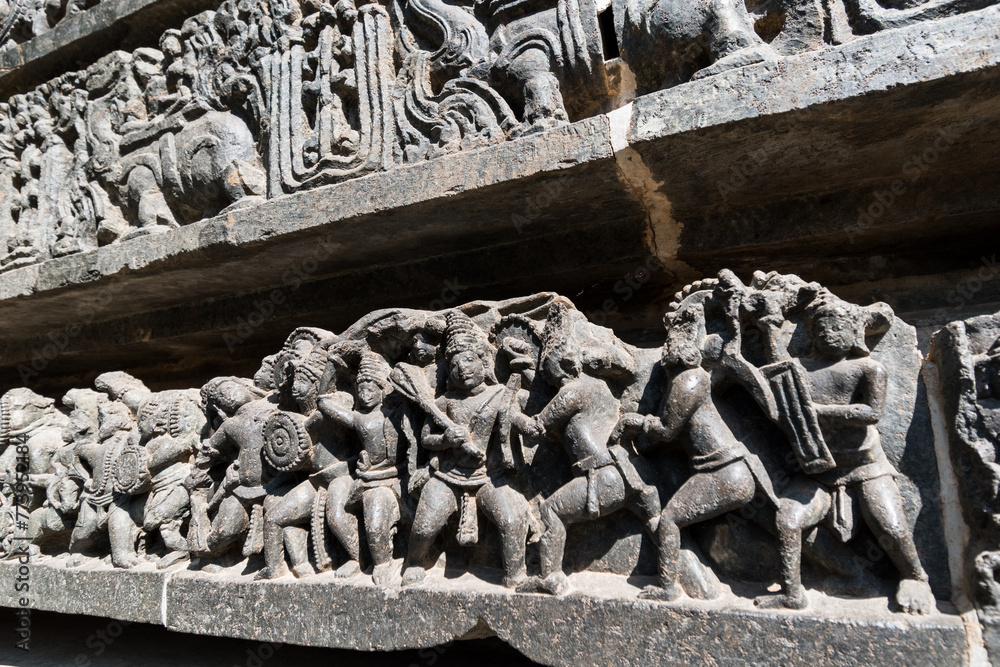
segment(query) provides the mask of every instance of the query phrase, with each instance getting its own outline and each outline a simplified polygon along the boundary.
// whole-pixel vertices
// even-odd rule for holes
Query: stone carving
[[[1000,480],[1000,472],[996,460],[996,447],[1000,437],[999,404],[1000,394],[1000,367],[997,342],[1000,337],[1000,316],[986,315],[963,321],[952,322],[933,336],[930,356],[936,365],[947,422],[950,455],[961,495],[963,514],[972,534],[964,556],[968,580],[975,583],[977,599],[988,614],[996,616],[1000,605],[1000,588],[995,574],[1000,566],[1000,507],[996,491]]]
[[[98,0],[49,0],[45,2],[38,0],[5,0],[0,5],[0,51],[12,48],[35,37],[46,33],[62,20],[96,5]]]
[[[154,391],[122,371],[100,375],[93,390],[74,390],[62,398],[68,417],[49,400],[19,388],[0,399],[4,443],[23,443],[32,456],[27,502],[35,557],[69,552],[71,565],[109,554],[114,567],[138,567],[146,556],[162,568],[193,558],[192,566],[210,573],[245,562],[257,578],[304,577],[331,570],[338,579],[368,574],[382,588],[421,585],[441,554],[449,569],[500,568],[498,583],[523,593],[566,594],[572,582],[566,571],[589,540],[606,540],[603,553],[614,552],[624,526],[657,552],[656,583],[635,592],[641,598],[664,601],[720,596],[711,558],[698,545],[702,524],[762,498],[760,521],[781,561],[781,595],[758,597],[757,604],[800,609],[807,604],[801,561],[845,578],[839,547],[867,529],[885,548],[900,578],[895,606],[907,613],[930,613],[934,603],[883,440],[896,447],[912,413],[916,376],[883,363],[887,354],[903,361],[919,353],[886,304],[858,307],[794,276],[757,273],[747,285],[727,271],[680,291],[664,317],[666,340],[662,350],[634,347],[589,320],[563,297],[545,293],[502,302],[475,302],[443,312],[394,309],[372,312],[340,334],[309,328],[294,330],[278,353],[265,359],[254,378],[220,377],[195,390]],[[582,566],[625,574],[643,571],[637,554],[617,554]],[[18,480],[14,449],[8,444],[0,459],[5,471],[4,508]],[[684,451],[683,459],[661,459],[661,452]],[[870,577],[856,580],[856,592],[871,583]],[[748,399],[734,404],[734,387]]]
[[[390,3],[322,2],[227,2],[162,33],[156,46],[109,53],[81,71],[71,72],[0,102],[0,270],[12,269],[141,235],[161,232],[269,198],[535,133],[607,110],[615,98],[605,65],[618,51],[634,72],[640,93],[711,76],[726,70],[847,41],[856,36],[984,7],[996,0],[930,0],[901,7],[864,0],[798,4],[793,12],[778,2],[629,0],[616,20],[594,0],[483,0],[468,6],[443,0],[394,0]],[[32,5],[30,0],[10,0],[0,27],[0,43],[11,44],[45,30],[59,18],[88,8],[79,0]]]

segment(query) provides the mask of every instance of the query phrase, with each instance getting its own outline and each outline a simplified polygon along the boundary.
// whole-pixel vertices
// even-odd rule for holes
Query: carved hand
[[[612,433],[611,438],[612,442],[618,442],[624,437],[630,437],[635,435],[642,431],[645,421],[645,416],[635,413],[629,413],[622,416],[616,425]]]

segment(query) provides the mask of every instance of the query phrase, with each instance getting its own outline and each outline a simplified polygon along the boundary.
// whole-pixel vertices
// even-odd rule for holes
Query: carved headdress
[[[870,351],[865,342],[867,336],[886,332],[891,327],[894,317],[893,309],[888,304],[880,302],[867,306],[861,306],[847,302],[825,289],[821,289],[816,296],[806,307],[804,313],[811,337],[815,338],[817,322],[821,319],[833,317],[847,322],[853,332],[851,354],[859,356],[868,356]]]
[[[456,355],[468,351],[475,352],[481,359],[486,370],[487,381],[491,383],[496,382],[494,367],[495,361],[494,356],[495,350],[489,342],[486,332],[482,329],[466,314],[457,310],[448,311],[446,318],[447,326],[445,332],[445,357],[449,360]]]
[[[359,384],[363,382],[374,382],[385,392],[390,388],[389,379],[391,369],[382,356],[374,352],[368,351],[362,357],[358,369],[356,381]]]
[[[446,338],[445,356],[449,358],[462,352],[469,351],[474,351],[478,353],[480,349],[488,345],[486,334],[470,317],[460,311],[452,310],[446,316],[447,326],[445,334]]]

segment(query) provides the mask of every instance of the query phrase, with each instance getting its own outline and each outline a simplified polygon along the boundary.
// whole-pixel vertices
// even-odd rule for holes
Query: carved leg
[[[903,612],[915,614],[928,614],[935,609],[934,597],[929,587],[927,575],[920,564],[913,538],[904,512],[898,487],[891,476],[887,475],[860,483],[861,510],[868,524],[900,573],[901,581],[896,597],[897,603]]]
[[[264,522],[264,551],[266,567],[256,575],[258,579],[269,579],[279,577],[286,573],[285,554],[285,540],[284,529],[288,526],[307,520],[310,516],[315,488],[307,480],[280,498],[269,498],[265,501]],[[308,563],[308,546],[306,543],[306,556],[304,560]]]
[[[781,608],[802,609],[807,606],[805,591],[801,581],[802,536],[803,532],[819,524],[830,510],[831,504],[830,494],[814,483],[809,494],[794,492],[794,497],[782,499],[776,517],[776,521],[782,565],[782,594],[762,596],[755,599],[755,604],[763,608]]]
[[[75,554],[81,554],[94,547],[101,534],[101,515],[103,511],[94,507],[88,502],[84,501],[81,505],[78,515],[76,524],[71,534],[68,551]]]
[[[508,588],[514,588],[527,578],[525,559],[526,544],[530,521],[530,506],[524,497],[508,486],[496,487],[488,483],[477,493],[477,500],[485,515],[497,526],[502,541],[502,559],[504,570],[503,585]]]
[[[329,486],[325,513],[328,524],[332,532],[347,552],[349,559],[334,574],[339,577],[351,577],[360,570],[360,544],[358,518],[352,513],[348,511],[348,507],[356,503],[360,494],[361,482],[346,475],[333,480]]]
[[[681,537],[680,528],[707,520],[743,506],[752,500],[757,485],[746,463],[742,461],[736,461],[714,471],[695,474],[682,485],[663,509],[658,526],[660,587],[650,586],[639,596],[644,599],[673,600],[680,596],[683,591],[678,582]]]
[[[531,48],[525,50],[513,59],[506,74],[520,85],[524,101],[523,125],[514,135],[521,136],[568,123],[568,119],[558,81],[552,71],[549,55],[543,49]]]
[[[137,210],[139,226],[144,231],[157,231],[158,226],[163,225],[163,231],[170,228],[179,226],[163,195],[152,171],[144,166],[139,166],[130,172],[127,182],[127,193]]]
[[[399,504],[395,493],[389,487],[377,487],[365,491],[363,497],[365,527],[370,551],[374,562],[373,579],[375,584],[382,587],[388,586],[391,580],[393,548],[393,538],[395,534],[395,527],[400,518]]]
[[[530,580],[517,588],[521,592],[544,592],[556,595],[562,595],[569,591],[569,581],[562,569],[566,538],[566,525],[595,518],[591,513],[590,500],[590,484],[594,483],[599,516],[605,516],[625,506],[626,495],[624,481],[616,467],[608,466],[597,471],[596,478],[592,483],[587,477],[578,477],[565,485],[541,504],[541,515],[547,530],[540,539],[541,575],[540,581]]]
[[[422,582],[425,575],[424,561],[433,541],[444,527],[451,516],[458,512],[458,505],[454,490],[444,482],[436,478],[431,478],[422,490],[412,527],[402,584],[406,586]]]
[[[298,579],[314,575],[315,571],[309,560],[309,552],[308,548],[309,532],[308,528],[298,525],[286,526],[283,532],[285,546],[291,566],[292,572]]]
[[[221,554],[243,535],[248,531],[250,522],[248,514],[242,503],[236,498],[231,496],[224,499],[220,505],[218,512],[212,523],[212,528],[207,541],[208,551],[207,555],[212,556]]]
[[[138,528],[137,523],[132,516],[129,497],[118,497],[109,508],[108,519],[108,530],[111,543],[112,561],[116,567],[125,568],[135,567],[141,562],[135,550],[135,542],[138,535]]]

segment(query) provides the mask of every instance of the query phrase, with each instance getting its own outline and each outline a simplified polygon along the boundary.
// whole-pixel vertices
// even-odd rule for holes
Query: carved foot
[[[66,563],[66,567],[79,567],[83,562],[83,558],[81,554],[71,554]]]
[[[510,589],[515,589],[522,584],[528,579],[526,571],[521,571],[514,574],[505,574],[501,582],[504,587]]]
[[[932,613],[936,608],[934,596],[927,582],[914,579],[902,579],[896,594],[896,601],[901,611],[905,613],[923,615]]]
[[[269,566],[257,572],[254,578],[256,580],[268,580],[277,579],[286,575],[289,573],[287,566],[283,561],[281,564],[275,567],[271,567]]]
[[[343,564],[337,569],[334,572],[334,576],[338,578],[348,578],[357,575],[360,571],[360,566],[357,560],[349,560]]]
[[[384,588],[392,587],[394,576],[394,569],[392,561],[386,563],[376,564],[373,569],[373,581],[375,585]]]
[[[402,586],[418,585],[424,581],[425,576],[425,572],[423,568],[417,565],[411,565],[406,567],[402,576]]]
[[[731,69],[735,69],[766,61],[773,61],[778,59],[778,54],[769,45],[762,45],[742,49],[728,55],[709,66],[697,72],[692,76],[692,80],[707,78]]]
[[[129,569],[139,566],[143,561],[136,555],[128,555],[128,556],[117,558],[113,557],[112,562],[115,567],[123,569]]]
[[[661,586],[657,585],[645,587],[638,595],[639,599],[655,601],[668,602],[674,601],[680,598],[683,593],[683,591],[679,584],[674,583],[667,586]]]
[[[292,567],[292,572],[296,578],[304,578],[315,575],[315,571],[311,564],[307,562],[303,562]]]
[[[161,570],[169,568],[173,565],[183,561],[190,560],[190,554],[185,551],[173,551],[157,561],[156,567]]]
[[[562,571],[558,571],[544,578],[538,577],[532,577],[526,580],[517,587],[517,592],[526,593],[544,593],[556,596],[561,596],[566,594],[570,589],[570,585],[567,577]]]
[[[798,610],[805,609],[808,605],[808,601],[806,597],[804,588],[800,586],[788,592],[775,595],[766,595],[757,597],[754,601],[754,604],[761,609],[791,609]]]
[[[201,567],[200,571],[211,574],[216,574],[222,571],[223,568],[219,565],[215,563],[210,563]]]

